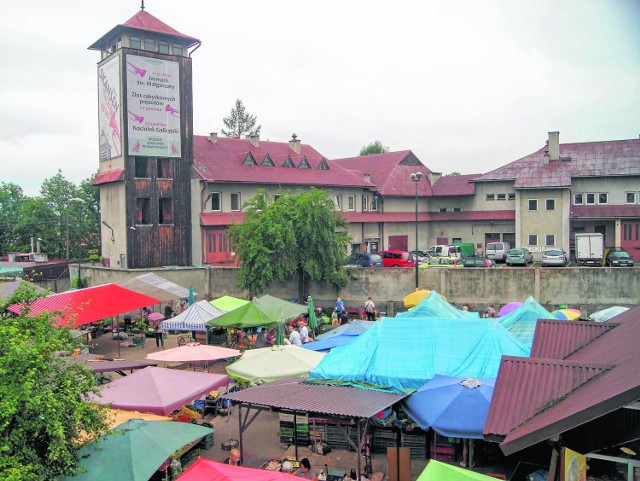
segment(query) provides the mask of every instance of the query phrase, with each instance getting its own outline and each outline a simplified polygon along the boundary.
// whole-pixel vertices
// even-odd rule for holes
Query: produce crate
[[[294,423],[294,413],[290,412],[283,411],[279,413],[279,418],[280,422],[287,422]],[[309,419],[308,412],[304,414],[295,414],[296,424],[309,424]]]

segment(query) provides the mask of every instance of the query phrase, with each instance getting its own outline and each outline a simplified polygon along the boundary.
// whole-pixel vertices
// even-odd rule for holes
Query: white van
[[[460,258],[461,256],[461,250],[459,246],[449,245],[437,245],[432,247],[427,251],[429,252],[433,251],[434,255],[437,256],[449,257]]]
[[[505,262],[506,260],[507,254],[510,249],[510,244],[507,242],[490,242],[486,244],[485,253],[486,257],[493,260],[497,262]]]

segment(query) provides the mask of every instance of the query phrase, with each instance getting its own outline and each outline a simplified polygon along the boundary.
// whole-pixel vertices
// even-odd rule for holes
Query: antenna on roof
[[[144,1],[145,0],[141,0],[141,10],[143,11],[145,10]]]

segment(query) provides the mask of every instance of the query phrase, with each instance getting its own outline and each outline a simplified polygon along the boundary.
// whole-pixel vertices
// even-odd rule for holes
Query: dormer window
[[[257,164],[254,158],[251,153],[248,153],[244,161],[243,160],[243,165],[254,166],[258,165]]]
[[[155,43],[153,39],[148,39],[148,38],[144,40],[144,50],[151,51],[155,51]]]
[[[305,157],[304,156],[299,165],[300,170],[301,169],[311,169],[311,167],[309,163]]]
[[[322,159],[318,167],[319,170],[330,170],[329,167],[328,163],[327,163],[326,159]]]
[[[266,154],[261,165],[263,166],[272,167],[276,165],[274,163],[268,154]]]
[[[283,167],[288,168],[295,168],[295,166],[292,160],[288,155],[282,165]]]
[[[141,40],[140,38],[135,36],[131,36],[130,38],[129,36],[129,46],[130,48],[139,49],[141,48]]]
[[[158,53],[167,54],[169,53],[169,45],[168,43],[163,41],[159,41],[158,44]]]

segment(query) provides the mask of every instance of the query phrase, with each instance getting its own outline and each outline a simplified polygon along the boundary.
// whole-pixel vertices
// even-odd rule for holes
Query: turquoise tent
[[[436,291],[431,291],[431,293],[420,302],[417,306],[406,312],[397,313],[396,317],[401,318],[436,317],[455,319],[460,319],[479,318],[478,312],[469,312],[455,308],[450,304],[441,296]]]
[[[400,319],[382,318],[350,344],[333,348],[310,373],[310,377],[358,383],[364,382],[393,388],[397,393],[418,389],[436,374],[452,376],[482,378],[496,377],[502,355],[528,357],[529,349],[521,344],[516,338],[494,319],[404,318]]]
[[[538,319],[556,319],[533,297],[529,297],[517,309],[502,317],[495,319],[520,341],[524,345],[530,350],[532,345],[536,324]]]

